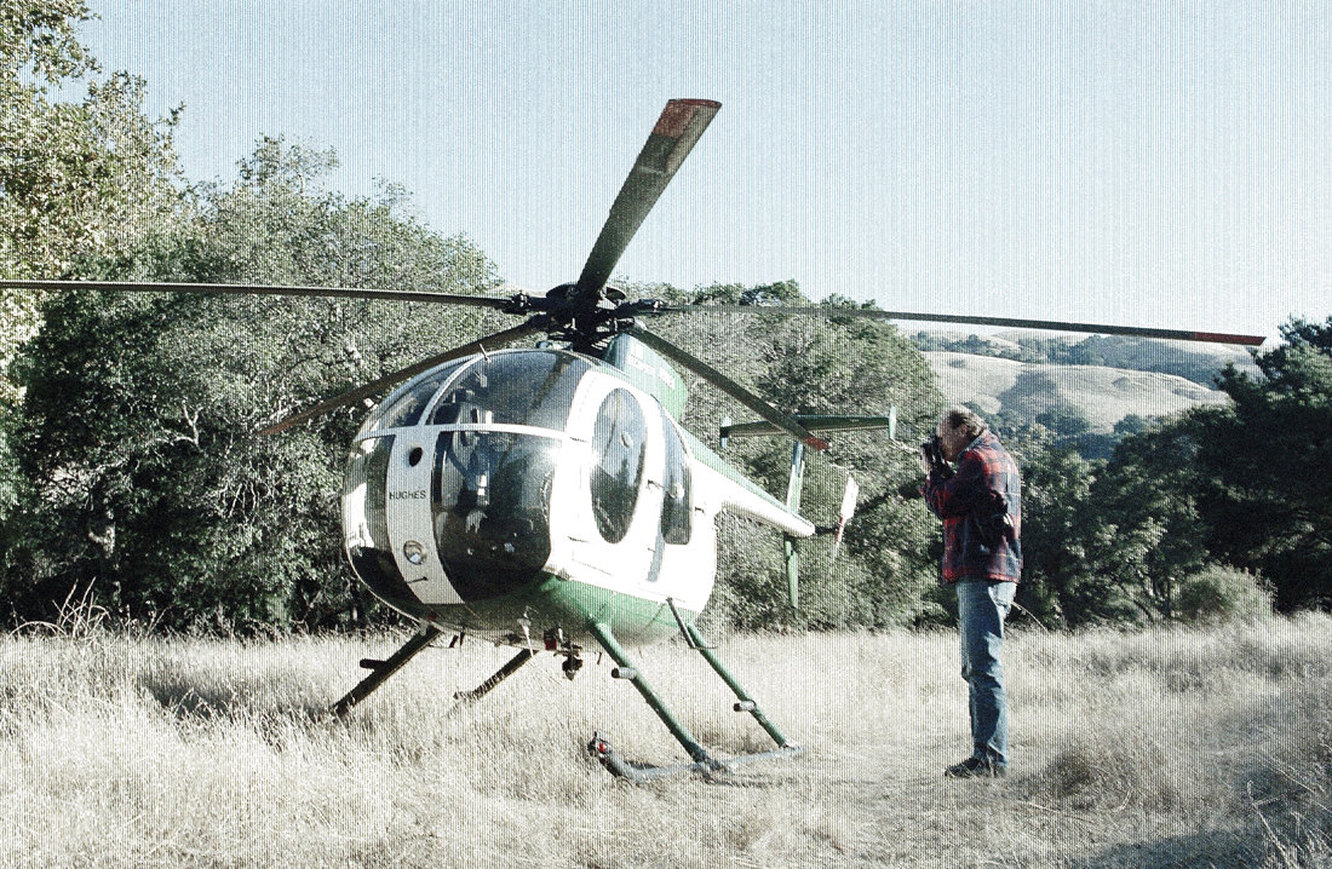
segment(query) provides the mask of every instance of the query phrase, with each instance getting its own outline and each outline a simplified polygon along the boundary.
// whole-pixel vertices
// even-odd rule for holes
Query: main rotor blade
[[[445,362],[484,351],[488,345],[493,350],[515,339],[544,331],[547,324],[545,316],[534,317],[518,326],[489,335],[390,373],[368,383],[285,418],[277,423],[260,430],[259,434],[274,434],[288,429],[300,423],[340,407],[350,405],[380,392],[386,387],[419,374]]]
[[[1256,346],[1265,342],[1263,336],[1165,329],[1155,328],[1013,318],[888,311],[873,309],[829,307],[797,307],[754,305],[690,305],[686,306],[669,306],[657,309],[662,313],[723,313],[809,315],[830,318],[847,316],[884,320],[907,320],[1079,332],[1189,341]]]
[[[270,295],[304,297],[321,297],[442,303],[502,309],[511,302],[511,298],[450,294],[426,291],[405,291],[371,288],[255,285],[243,284],[114,282],[39,280],[0,280],[0,289],[26,289],[52,292],[68,290],[126,292],[175,292],[220,295]]]
[[[624,330],[663,355],[700,375],[767,421],[809,446],[821,451],[828,449],[828,442],[809,431],[793,417],[784,413],[710,365],[651,332],[636,326]]]
[[[654,127],[611,208],[610,213],[594,245],[577,284],[579,292],[595,293],[605,286],[624,250],[671,179],[720,107],[719,102],[699,99],[678,99],[669,101]]]

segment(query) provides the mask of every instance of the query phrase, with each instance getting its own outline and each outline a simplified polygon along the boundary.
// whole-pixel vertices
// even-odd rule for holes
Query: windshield
[[[582,376],[591,366],[587,361],[567,352],[551,350],[528,350],[477,358],[448,385],[431,412],[430,425],[476,424],[513,424],[560,430],[565,427],[574,390]]]
[[[550,554],[549,529],[550,493],[559,441],[548,437],[515,434],[510,432],[442,431],[437,440],[431,488],[431,506],[439,556],[450,581],[466,601],[492,597],[535,577]]]

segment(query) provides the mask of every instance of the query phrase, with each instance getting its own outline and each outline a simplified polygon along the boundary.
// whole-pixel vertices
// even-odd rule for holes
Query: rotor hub
[[[635,325],[634,316],[644,310],[654,310],[662,304],[654,300],[645,307],[643,302],[625,302],[626,294],[617,287],[607,286],[592,290],[581,288],[577,283],[565,283],[552,288],[542,299],[523,298],[532,310],[537,310],[546,314],[548,321],[545,328],[552,337],[569,342],[576,351],[599,356],[613,336]]]

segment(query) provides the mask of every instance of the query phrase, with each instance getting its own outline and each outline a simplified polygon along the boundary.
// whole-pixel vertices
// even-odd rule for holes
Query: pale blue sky
[[[716,98],[723,108],[623,257],[616,276],[692,287],[717,281],[759,283],[795,278],[812,299],[836,292],[888,308],[1268,334],[1294,313],[1323,321],[1332,311],[1332,11],[1325,3],[1193,2],[1094,3],[782,2],[450,2],[159,2],[96,0],[83,37],[107,70],[126,69],[148,79],[152,113],[186,105],[176,142],[189,177],[228,181],[262,134],[336,150],[342,163],[333,185],[351,195],[371,193],[378,177],[412,190],[414,212],[441,233],[464,232],[494,260],[505,279],[538,292],[577,276],[618,188],[667,98]]]

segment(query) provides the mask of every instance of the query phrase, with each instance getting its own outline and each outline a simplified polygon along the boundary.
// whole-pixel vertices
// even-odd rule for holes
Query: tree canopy
[[[0,276],[10,278],[57,277],[77,274],[79,263],[118,251],[142,233],[170,221],[181,206],[181,182],[171,141],[177,115],[153,121],[142,112],[146,82],[122,73],[96,79],[97,63],[76,39],[76,26],[90,17],[82,0],[8,0],[0,5]],[[38,328],[38,293],[0,289],[0,373],[12,359],[15,349]],[[80,102],[60,101],[53,94],[82,84],[87,94]],[[0,402],[14,400],[13,387],[0,377]]]
[[[1226,562],[1261,573],[1274,584],[1277,606],[1284,610],[1306,607],[1332,608],[1332,477],[1325,466],[1332,443],[1332,320],[1320,324],[1294,320],[1281,329],[1284,343],[1256,357],[1261,379],[1228,369],[1220,384],[1232,399],[1232,405],[1195,414],[1196,423],[1206,428],[1198,443],[1199,508],[1207,523],[1209,550]]]
[[[1219,583],[1236,595],[1245,575],[1249,586],[1271,594],[1278,610],[1332,607],[1332,532],[1332,485],[1321,464],[1332,434],[1332,319],[1322,325],[1293,320],[1282,328],[1283,344],[1254,355],[1258,377],[1227,367],[1218,381],[1231,400],[1228,404],[1201,406],[1164,421],[1127,425],[1109,460],[1089,462],[1064,449],[1035,444],[1026,463],[1029,517],[1023,533],[1029,583],[1018,600],[1059,624],[1177,618],[1180,600],[1196,602]]]
[[[47,300],[44,329],[28,347],[17,370],[27,392],[21,407],[26,435],[16,453],[39,506],[7,553],[11,598],[37,608],[71,586],[95,584],[102,601],[119,613],[173,627],[213,621],[231,625],[299,623],[314,627],[354,618],[358,600],[341,562],[337,509],[341,462],[358,419],[351,412],[329,415],[310,427],[279,437],[260,437],[255,430],[292,410],[434,352],[440,343],[458,342],[479,325],[480,315],[432,306],[349,300],[75,292]],[[333,157],[266,139],[242,165],[236,185],[201,194],[196,216],[167,233],[153,234],[97,265],[101,277],[180,281],[401,285],[458,293],[483,292],[496,282],[491,264],[464,238],[442,238],[395,212],[391,200],[350,199],[320,189]]]

